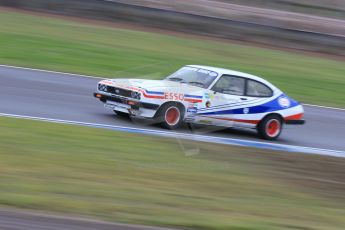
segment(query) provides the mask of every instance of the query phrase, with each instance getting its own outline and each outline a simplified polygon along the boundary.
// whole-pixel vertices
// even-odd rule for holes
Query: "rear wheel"
[[[164,128],[171,129],[175,129],[179,127],[182,123],[183,122],[184,110],[183,106],[176,103],[169,103],[162,106],[158,114],[158,119]]]
[[[274,140],[278,138],[281,133],[283,125],[282,121],[280,116],[276,115],[269,115],[262,120],[257,127],[258,134],[263,138],[267,140]]]

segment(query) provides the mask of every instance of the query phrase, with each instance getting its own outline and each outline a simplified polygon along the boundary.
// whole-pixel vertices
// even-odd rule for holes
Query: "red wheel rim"
[[[277,136],[280,132],[281,126],[280,122],[276,119],[271,119],[273,120],[269,120],[266,125],[266,132],[269,137],[273,137]]]
[[[176,125],[178,122],[180,118],[180,112],[178,108],[174,107],[169,107],[166,111],[165,116],[165,120],[168,124],[172,126],[172,125]]]

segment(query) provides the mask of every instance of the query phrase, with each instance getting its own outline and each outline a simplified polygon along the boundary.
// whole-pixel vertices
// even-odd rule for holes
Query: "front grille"
[[[98,90],[103,92],[110,93],[114,95],[128,98],[132,98],[138,100],[142,99],[141,98],[141,94],[140,92],[128,90],[116,87],[103,84],[98,84]]]
[[[121,96],[126,97],[131,97],[131,93],[132,91],[119,88],[118,88],[111,86],[107,86],[107,92],[111,93],[112,94]]]

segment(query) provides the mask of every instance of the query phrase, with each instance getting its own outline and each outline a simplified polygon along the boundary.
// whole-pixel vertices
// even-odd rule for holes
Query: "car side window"
[[[273,91],[267,86],[264,84],[257,81],[247,79],[246,95],[248,96],[259,97],[270,97],[273,95]]]
[[[225,94],[236,95],[240,95],[238,96],[244,95],[245,87],[245,79],[240,77],[233,76],[227,75],[223,75],[215,84],[212,88],[213,91]]]

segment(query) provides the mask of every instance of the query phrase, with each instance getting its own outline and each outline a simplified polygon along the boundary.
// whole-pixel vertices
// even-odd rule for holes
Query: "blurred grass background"
[[[201,64],[229,68],[254,74],[266,78],[291,96],[303,102],[333,106],[345,107],[345,96],[344,92],[345,82],[345,66],[343,61],[329,60],[319,57],[275,50],[202,39],[182,37],[125,29],[115,28],[60,19],[10,12],[2,9],[0,16],[0,63],[54,70],[110,77],[139,77],[159,79],[186,64]]]
[[[82,127],[7,118],[0,118],[0,206],[67,213],[115,221],[152,225],[205,229],[239,229],[243,230],[276,229],[341,230],[345,225],[345,182],[344,159],[277,152],[247,148],[186,141],[182,142],[183,148],[175,140]],[[187,157],[182,149],[200,149],[200,154]]]

